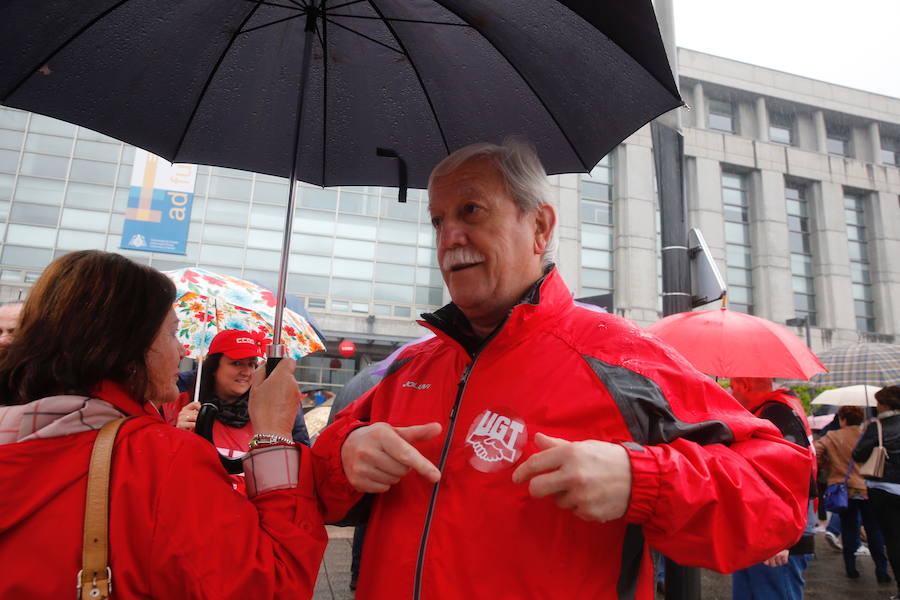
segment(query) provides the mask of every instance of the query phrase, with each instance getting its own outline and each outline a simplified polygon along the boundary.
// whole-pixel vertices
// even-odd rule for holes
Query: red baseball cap
[[[253,357],[265,357],[266,345],[270,342],[257,332],[250,332],[233,329],[221,331],[215,336],[210,344],[208,354],[221,353],[232,359],[236,360]]]

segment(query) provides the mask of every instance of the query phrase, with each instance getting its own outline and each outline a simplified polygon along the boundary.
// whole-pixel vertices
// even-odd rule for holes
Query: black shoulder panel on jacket
[[[677,418],[656,382],[644,376],[620,366],[608,364],[598,359],[583,355],[584,359],[601,380],[616,403],[635,441],[639,443],[653,445],[672,442],[676,439],[683,438],[704,445],[717,443],[730,444],[734,439],[733,433],[723,421],[712,420],[696,423],[686,423]]]
[[[387,378],[388,377],[397,371],[413,357],[405,357],[405,358],[394,360],[389,366],[385,373],[384,377]]]
[[[803,425],[795,411],[780,402],[770,401],[764,403],[757,411],[757,416],[773,423],[780,431],[782,435],[786,440],[803,447],[809,447],[810,444]]]

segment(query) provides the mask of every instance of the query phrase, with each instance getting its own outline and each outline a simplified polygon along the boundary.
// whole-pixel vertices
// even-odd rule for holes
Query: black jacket
[[[891,411],[887,413],[883,413],[880,417],[883,433],[883,444],[888,454],[883,475],[881,478],[866,476],[865,479],[875,481],[882,481],[892,483],[900,483],[900,412]],[[853,451],[853,458],[856,462],[863,463],[867,460],[878,443],[878,428],[874,421],[869,422],[864,433]]]

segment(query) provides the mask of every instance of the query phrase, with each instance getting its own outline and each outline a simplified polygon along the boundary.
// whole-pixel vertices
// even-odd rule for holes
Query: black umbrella
[[[312,2],[291,0],[6,0],[0,7],[0,103],[71,121],[145,149],[170,161],[215,165],[289,177],[297,155],[296,179],[319,185],[398,185],[397,172],[376,155],[376,147],[389,148],[407,160],[409,185],[423,188],[431,168],[452,150],[477,141],[498,141],[513,133],[527,137],[536,147],[549,173],[588,171],[619,142],[649,120],[681,103],[664,51],[650,0],[591,0],[559,2],[542,0],[442,1],[377,0]],[[292,151],[298,103],[302,102],[300,152]]]
[[[0,6],[0,103],[70,121],[125,141],[174,162],[208,164],[283,176],[321,185],[380,185],[425,187],[430,168],[450,152],[469,143],[522,135],[533,143],[550,173],[587,171],[624,138],[656,116],[682,104],[663,47],[650,0],[77,0],[5,0]],[[288,207],[278,296],[283,297],[293,209],[293,184]],[[282,321],[276,313],[276,340]]]
[[[172,162],[207,164],[270,174],[322,185],[381,185],[401,187],[401,202],[407,185],[424,188],[431,168],[450,152],[467,144],[519,135],[532,141],[549,173],[588,171],[624,138],[656,116],[682,104],[665,53],[650,0],[6,0],[0,4],[0,103],[79,124],[145,149]],[[274,339],[279,340],[296,186],[290,185],[277,295]],[[270,358],[282,355],[277,346],[270,349]]]

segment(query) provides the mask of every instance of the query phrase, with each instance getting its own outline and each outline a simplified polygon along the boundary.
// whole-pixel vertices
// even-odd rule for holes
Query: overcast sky
[[[683,47],[815,79],[900,98],[900,0],[674,0],[676,45]]]

